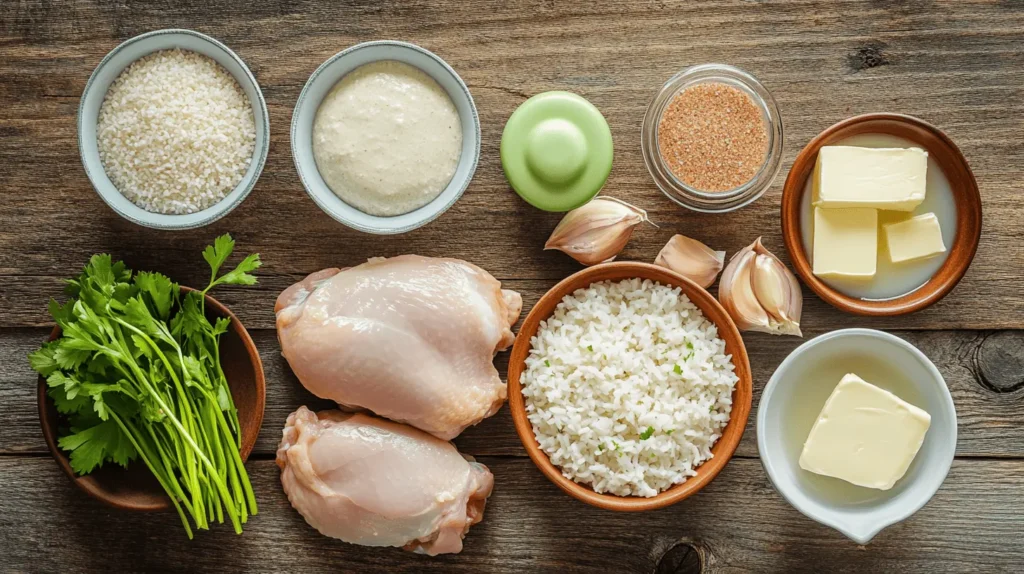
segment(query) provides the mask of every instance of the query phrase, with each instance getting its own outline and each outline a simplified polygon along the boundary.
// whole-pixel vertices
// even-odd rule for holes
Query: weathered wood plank
[[[0,531],[4,532],[4,569],[20,571],[58,571],[70,565],[80,572],[179,570],[199,571],[386,572],[655,572],[663,555],[679,541],[694,542],[706,555],[707,572],[766,571],[820,571],[826,563],[829,572],[1011,572],[1024,562],[1024,547],[1015,543],[1024,527],[1024,460],[957,461],[935,499],[907,521],[882,531],[866,549],[799,514],[774,492],[758,461],[737,458],[700,494],[666,510],[637,514],[603,512],[568,497],[546,480],[527,458],[483,458],[497,479],[483,522],[471,529],[462,554],[430,558],[395,549],[358,547],[323,537],[309,527],[289,505],[280,486],[277,467],[270,459],[248,463],[260,511],[237,537],[224,524],[187,542],[174,513],[136,514],[108,509],[75,489],[49,458],[0,457]]]
[[[907,9],[918,4],[873,2],[758,4],[727,2],[664,5],[638,1],[593,6],[481,3],[449,6],[436,2],[376,6],[354,3],[341,7],[311,2],[266,2],[242,18],[232,2],[173,2],[157,10],[143,4],[23,2],[6,9],[0,36],[0,73],[11,80],[0,85],[0,184],[6,191],[0,214],[0,284],[1,326],[31,326],[45,323],[42,301],[94,251],[112,251],[140,268],[157,266],[181,280],[195,282],[203,275],[195,255],[213,235],[232,230],[245,251],[261,251],[267,264],[260,290],[224,296],[252,326],[269,327],[271,297],[300,275],[323,267],[356,263],[370,256],[412,252],[463,257],[503,278],[526,281],[529,300],[578,267],[564,255],[540,251],[558,216],[531,209],[511,192],[498,165],[498,141],[505,119],[526,96],[548,89],[570,89],[589,97],[607,116],[615,137],[616,161],[606,192],[645,206],[662,229],[641,228],[622,258],[651,260],[672,232],[687,232],[731,253],[761,234],[772,249],[783,251],[776,219],[783,177],[762,200],[731,215],[710,216],[688,213],[666,200],[651,182],[641,160],[637,138],[644,108],[659,84],[684,65],[705,61],[728,61],[755,72],[775,94],[786,121],[786,159],[825,126],[852,114],[883,109],[920,115],[944,128],[963,148],[981,183],[987,224],[978,257],[963,284],[940,305],[914,316],[860,322],[888,328],[1014,328],[1024,307],[1016,290],[1024,276],[1019,238],[1024,231],[1016,189],[1024,174],[1024,146],[1018,132],[1024,109],[1023,11],[1011,3],[927,2],[928,10]],[[78,162],[74,120],[77,98],[93,66],[117,41],[146,30],[173,25],[198,28],[228,42],[253,67],[265,91],[271,111],[272,143],[266,170],[252,196],[233,214],[200,233],[180,234],[143,230],[119,219],[94,194]],[[484,136],[480,168],[464,198],[438,222],[401,237],[375,237],[350,231],[324,215],[304,194],[292,166],[287,132],[292,106],[309,73],[326,57],[356,41],[379,37],[411,38],[443,55],[465,77],[478,101]],[[843,324],[845,317],[808,293],[806,324],[816,329]]]
[[[429,571],[690,571],[704,555],[709,571],[952,571],[1015,571],[1024,561],[1019,535],[1024,528],[1024,406],[1022,332],[1023,315],[1024,229],[1018,188],[1024,177],[1024,6],[1014,2],[937,0],[748,2],[731,0],[692,3],[627,0],[610,3],[525,2],[317,2],[313,0],[126,2],[24,0],[0,4],[0,393],[6,403],[0,433],[0,546],[4,570]],[[309,271],[407,252],[458,257],[477,263],[523,294],[527,308],[577,265],[563,255],[540,250],[559,215],[540,213],[518,199],[504,180],[498,159],[498,141],[506,118],[527,96],[549,89],[568,89],[586,96],[606,114],[617,150],[607,193],[644,206],[661,228],[638,228],[622,259],[651,260],[670,235],[682,231],[732,253],[758,236],[784,258],[777,216],[782,181],[790,161],[807,140],[835,121],[861,112],[896,111],[917,115],[942,127],[963,148],[981,185],[986,223],[979,254],[964,281],[942,304],[909,317],[854,321],[806,293],[804,325],[809,336],[851,324],[892,329],[924,350],[946,376],[959,412],[958,460],[937,498],[907,523],[886,530],[865,550],[800,516],[773,493],[757,460],[753,429],[749,427],[737,457],[705,492],[669,510],[641,515],[606,514],[571,500],[544,479],[523,455],[506,409],[458,438],[459,447],[491,464],[498,482],[485,522],[473,529],[463,555],[430,560],[393,550],[357,548],[318,536],[287,506],[270,459],[287,412],[313,400],[292,377],[274,341],[272,306],[277,293]],[[254,331],[268,374],[268,409],[252,469],[263,512],[240,538],[222,528],[187,544],[172,515],[129,515],[101,507],[72,488],[45,454],[35,411],[34,378],[23,357],[46,335],[45,301],[95,252],[109,251],[138,269],[158,269],[189,285],[205,279],[198,252],[213,236],[228,231],[237,236],[240,251],[263,253],[261,284],[253,289],[227,289],[218,294]],[[78,160],[75,120],[79,95],[92,68],[119,40],[165,26],[193,28],[223,40],[249,62],[267,97],[272,127],[270,158],[253,195],[229,217],[198,233],[168,233],[141,229],[116,217],[93,193]],[[380,238],[350,231],[323,214],[304,194],[291,162],[288,131],[292,107],[306,78],[324,58],[358,41],[396,37],[421,44],[446,58],[470,85],[480,113],[483,135],[480,168],[464,197],[440,220],[408,235]],[[747,69],[762,79],[778,100],[786,124],[785,166],[776,184],[758,203],[732,214],[710,217],[685,212],[660,195],[643,166],[637,142],[643,110],[661,82],[686,65],[721,60]],[[746,337],[755,375],[755,401],[774,368],[800,341],[756,335]],[[672,549],[681,539],[695,542],[696,553]]]
[[[963,456],[1024,457],[1024,405],[1020,391],[1000,392],[989,383],[983,384],[977,372],[993,373],[1024,346],[1024,331],[998,332],[988,338],[987,333],[938,331],[934,332],[895,332],[923,350],[937,365],[950,387],[958,413],[959,435],[957,454]],[[24,357],[49,333],[44,329],[0,330],[0,395],[6,398],[5,422],[0,425],[0,454],[38,453],[46,450],[39,430],[35,401],[35,378]],[[267,405],[263,427],[255,451],[267,455],[275,451],[286,416],[301,404],[327,408],[331,403],[315,398],[301,386],[282,357],[274,331],[260,330],[252,333],[260,351],[267,378]],[[465,452],[476,455],[525,455],[513,427],[506,407],[494,416],[465,432],[454,441]],[[755,381],[754,412],[762,390],[776,367],[801,341],[795,338],[785,338],[756,334],[746,338]],[[754,427],[755,417],[753,412],[738,452],[740,456],[757,457]],[[504,378],[507,365],[507,353],[501,353],[495,362]]]

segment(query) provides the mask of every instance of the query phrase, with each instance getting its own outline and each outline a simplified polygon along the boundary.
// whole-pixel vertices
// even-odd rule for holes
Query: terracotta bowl
[[[170,500],[146,466],[139,460],[124,468],[110,462],[86,476],[79,476],[72,470],[67,453],[57,446],[58,427],[63,421],[46,392],[46,381],[40,376],[38,387],[38,403],[40,420],[44,437],[53,456],[68,477],[81,489],[91,496],[116,508],[138,511],[158,511],[171,509]],[[251,338],[237,317],[211,296],[206,295],[206,311],[209,318],[228,317],[232,320],[229,330],[221,338],[221,360],[238,414],[242,434],[240,455],[244,462],[252,451],[263,419],[265,403],[265,379],[259,354]],[[54,340],[60,336],[60,327],[55,327],[49,339]],[[194,290],[183,286],[182,292]]]
[[[917,118],[900,114],[875,113],[857,116],[835,124],[813,139],[797,156],[784,185],[781,208],[781,218],[784,240],[795,270],[803,280],[820,298],[843,311],[866,316],[889,316],[906,314],[923,309],[937,302],[953,289],[966,272],[978,248],[982,222],[982,209],[979,189],[969,165],[959,148],[939,129]],[[828,285],[813,274],[809,257],[804,248],[801,235],[802,199],[806,183],[814,168],[820,148],[859,134],[887,134],[910,140],[927,151],[941,167],[950,184],[956,205],[957,229],[956,236],[945,262],[927,283],[912,292],[893,299],[881,300],[864,300],[846,295]]]
[[[751,408],[752,381],[748,357],[739,331],[725,310],[707,291],[691,281],[667,269],[649,264],[633,262],[614,262],[590,267],[563,280],[546,293],[530,312],[521,326],[510,356],[508,374],[509,403],[516,431],[529,456],[547,478],[568,494],[584,502],[603,509],[621,511],[644,511],[666,507],[691,496],[710,482],[729,461],[742,437]],[[562,299],[576,290],[600,281],[636,278],[655,280],[661,284],[677,287],[718,327],[719,335],[726,343],[727,352],[732,355],[738,380],[734,390],[731,417],[721,437],[712,449],[714,457],[700,466],[696,475],[651,498],[622,496],[595,493],[590,487],[565,478],[540,448],[526,413],[520,380],[531,345],[531,339],[537,332],[540,322],[548,318]]]

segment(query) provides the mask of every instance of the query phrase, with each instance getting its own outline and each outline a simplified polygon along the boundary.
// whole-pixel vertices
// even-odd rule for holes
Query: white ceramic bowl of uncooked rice
[[[78,141],[84,169],[98,194],[117,214],[139,225],[160,229],[191,229],[212,223],[238,206],[252,190],[262,170],[269,148],[269,123],[266,105],[256,79],[243,61],[225,45],[208,36],[190,30],[168,29],[149,32],[125,41],[104,57],[89,79],[80,102],[78,114]]]

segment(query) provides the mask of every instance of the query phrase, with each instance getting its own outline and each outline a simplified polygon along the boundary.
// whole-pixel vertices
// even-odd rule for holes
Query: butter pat
[[[945,252],[946,248],[944,244],[938,219],[934,213],[928,213],[911,218],[909,220],[883,225],[891,261],[897,263],[930,257]]]
[[[866,382],[854,374],[847,374],[840,382],[825,404],[809,434],[799,460],[800,467],[811,472],[841,479],[859,486],[889,491],[906,472],[919,450],[930,425],[930,415],[922,409],[908,403],[891,393]]]
[[[812,182],[815,205],[829,208],[856,207],[901,211],[911,211],[925,199],[926,190],[927,152],[919,148],[868,148],[845,146],[824,146],[819,151]]]
[[[878,213],[876,209],[856,208],[824,209],[820,207],[814,207],[814,218],[812,265],[814,275],[822,277],[845,277],[869,279],[875,275],[877,259]]]

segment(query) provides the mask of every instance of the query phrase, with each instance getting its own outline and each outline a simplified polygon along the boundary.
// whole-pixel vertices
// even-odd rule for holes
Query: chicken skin
[[[493,477],[487,467],[461,455],[452,444],[409,426],[359,413],[343,413],[337,410],[314,413],[305,407],[301,407],[288,417],[277,455],[277,464],[282,469],[281,480],[288,499],[309,524],[325,535],[351,543],[370,546],[393,546],[430,555],[460,552],[468,529],[482,519],[485,503],[493,488]]]
[[[406,255],[387,259],[379,258],[352,268],[320,270],[282,292],[276,303],[277,329],[282,352],[301,383],[314,394],[353,409],[368,409],[383,417],[412,425],[448,441],[469,427],[494,414],[506,399],[506,388],[493,364],[494,354],[509,347],[515,339],[510,327],[517,321],[523,304],[519,293],[501,289],[501,283],[484,270],[461,260]]]

